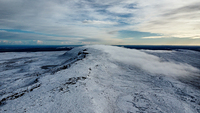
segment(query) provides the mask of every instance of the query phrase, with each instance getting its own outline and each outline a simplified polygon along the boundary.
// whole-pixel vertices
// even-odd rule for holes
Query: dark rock
[[[83,77],[81,78],[85,80],[86,78],[87,77]]]

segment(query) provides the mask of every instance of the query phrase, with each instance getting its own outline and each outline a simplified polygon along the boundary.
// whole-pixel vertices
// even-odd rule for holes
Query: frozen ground
[[[14,53],[0,53],[0,112],[19,113],[25,112],[32,113],[41,113],[45,112],[58,113],[82,113],[80,112],[89,113],[156,113],[200,113],[200,52],[191,51],[189,50],[167,51],[138,50],[122,48],[120,47],[95,45],[97,46],[89,46],[77,47],[67,52],[62,51],[58,52],[46,52]]]

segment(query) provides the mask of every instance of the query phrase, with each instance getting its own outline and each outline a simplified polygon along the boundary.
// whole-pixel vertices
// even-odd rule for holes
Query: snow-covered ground
[[[200,113],[200,52],[190,51],[191,50],[168,51],[136,50],[113,46],[93,45],[91,46],[76,47],[70,51],[42,52],[0,53],[0,112],[19,113],[25,112],[32,113],[41,113],[45,112],[58,113],[83,113],[137,113]]]

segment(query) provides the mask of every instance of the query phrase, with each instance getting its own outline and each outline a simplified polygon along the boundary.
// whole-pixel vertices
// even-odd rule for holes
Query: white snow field
[[[200,52],[185,50],[162,51],[160,50],[136,50],[113,46],[99,45],[91,45],[87,46],[77,47],[69,51],[41,52],[14,52],[0,53],[0,113],[21,113],[25,112],[30,113],[200,113]]]

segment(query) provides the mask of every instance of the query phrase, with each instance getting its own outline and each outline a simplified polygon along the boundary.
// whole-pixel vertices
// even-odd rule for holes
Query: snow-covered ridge
[[[199,79],[200,73],[199,69],[200,53],[192,51],[184,51],[162,52],[128,49],[120,47],[100,45],[90,45],[88,46],[78,47],[66,52],[62,51],[56,52],[43,52],[21,53],[0,53],[0,80],[0,112],[62,112],[67,113],[65,112],[106,113],[114,112],[116,113],[127,112],[157,112],[196,113],[200,112],[200,92],[198,88],[200,87]]]

